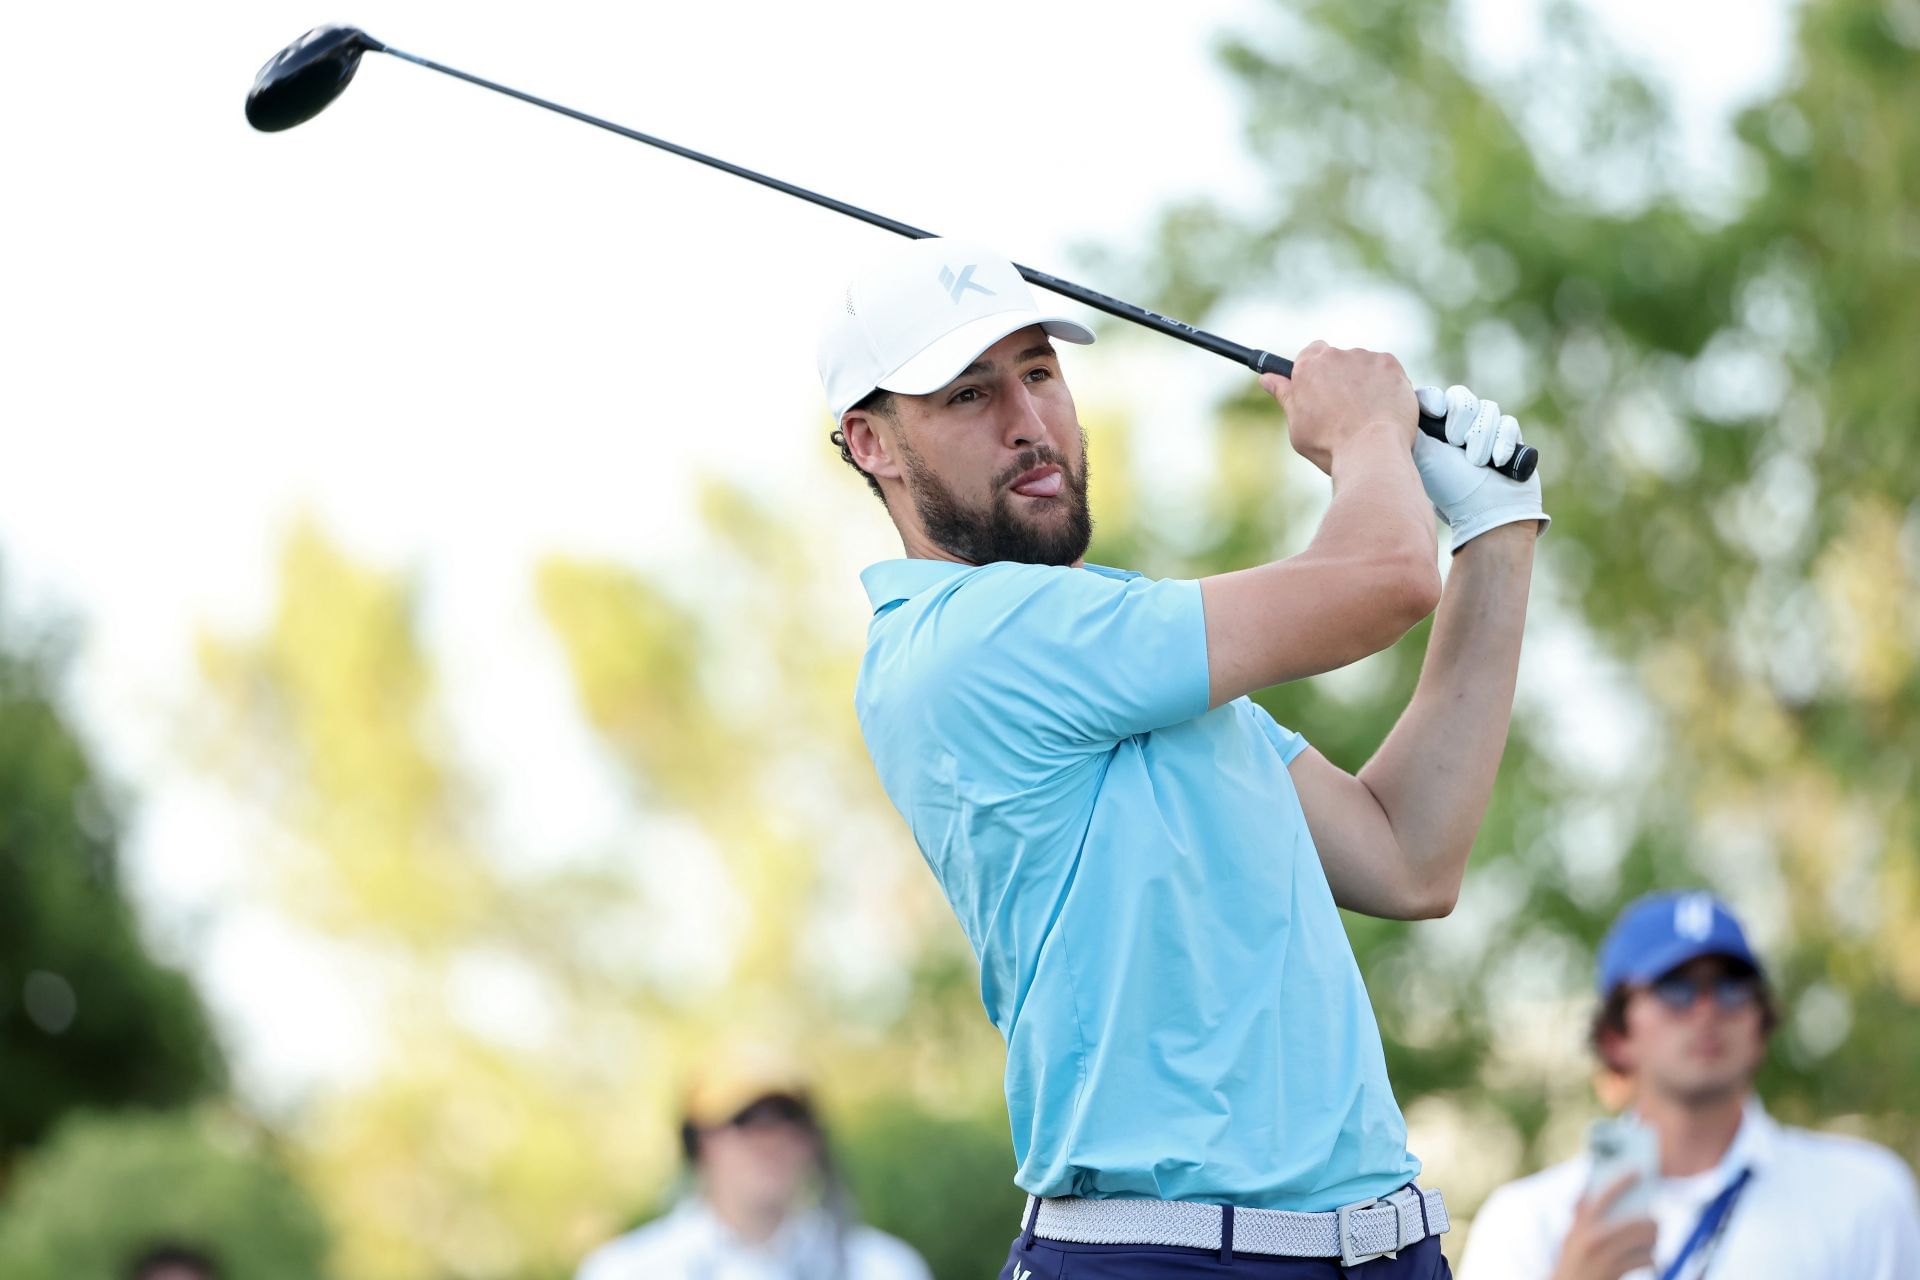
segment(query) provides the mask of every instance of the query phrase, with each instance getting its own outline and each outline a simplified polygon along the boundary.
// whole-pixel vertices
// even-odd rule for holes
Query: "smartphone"
[[[1637,1175],[1636,1181],[1625,1190],[1608,1211],[1606,1222],[1650,1216],[1651,1201],[1659,1171],[1659,1152],[1657,1135],[1629,1114],[1615,1118],[1595,1121],[1588,1131],[1588,1147],[1591,1163],[1584,1197],[1594,1199],[1629,1172]]]

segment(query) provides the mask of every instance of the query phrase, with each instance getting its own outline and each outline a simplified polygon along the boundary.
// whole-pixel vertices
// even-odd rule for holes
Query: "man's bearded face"
[[[1087,496],[1088,466],[1084,445],[1075,464],[1044,443],[1025,450],[991,482],[991,496],[984,505],[964,502],[903,439],[901,445],[910,493],[923,529],[933,542],[952,555],[977,566],[1000,561],[1067,566],[1081,562],[1091,541],[1092,521]],[[1058,466],[1063,474],[1058,494],[1033,498],[1011,488],[1021,476],[1044,465]]]

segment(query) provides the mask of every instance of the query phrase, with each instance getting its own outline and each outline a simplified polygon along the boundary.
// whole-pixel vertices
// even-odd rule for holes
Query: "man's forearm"
[[[1311,544],[1297,556],[1200,580],[1207,632],[1211,707],[1259,689],[1342,667],[1391,645],[1435,607],[1440,588],[1432,511],[1403,442],[1385,431],[1358,431],[1334,461],[1335,495]]]
[[[1408,866],[1409,880],[1449,903],[1457,896],[1469,853],[1485,812],[1508,734],[1537,533],[1533,522],[1498,527],[1474,539],[1453,558],[1415,694],[1384,744],[1358,775],[1383,808]]]

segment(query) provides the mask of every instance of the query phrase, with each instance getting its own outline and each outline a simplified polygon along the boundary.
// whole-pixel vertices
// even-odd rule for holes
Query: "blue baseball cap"
[[[1598,964],[1598,987],[1604,997],[1624,983],[1647,983],[1698,957],[1711,955],[1732,958],[1764,972],[1737,919],[1723,902],[1705,891],[1655,893],[1638,899],[1623,910],[1600,945]]]

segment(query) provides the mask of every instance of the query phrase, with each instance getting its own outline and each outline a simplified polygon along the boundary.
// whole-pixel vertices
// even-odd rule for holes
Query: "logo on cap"
[[[947,290],[951,300],[957,305],[966,291],[973,290],[988,296],[994,296],[994,291],[973,281],[972,276],[978,264],[969,264],[956,276],[950,267],[943,265],[939,273],[939,281],[943,288]]]
[[[1673,926],[1676,934],[1683,938],[1695,941],[1704,941],[1711,934],[1714,916],[1714,904],[1710,895],[1702,893],[1684,895],[1675,902]]]

